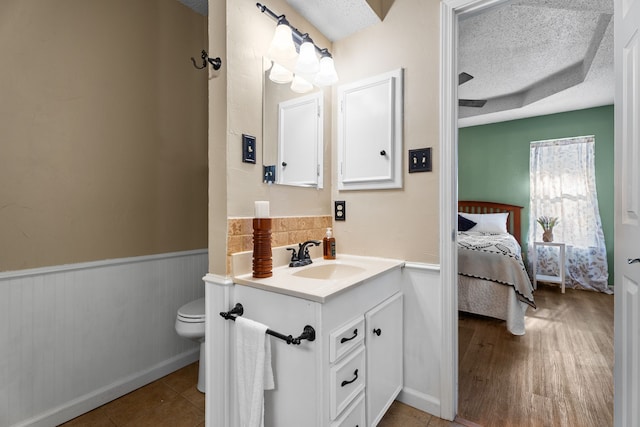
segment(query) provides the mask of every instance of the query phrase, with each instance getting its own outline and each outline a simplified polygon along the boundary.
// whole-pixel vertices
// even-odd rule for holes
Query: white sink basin
[[[335,280],[344,279],[357,274],[363,273],[365,269],[361,267],[347,264],[324,264],[322,265],[310,266],[295,272],[291,275],[298,277],[325,280]]]

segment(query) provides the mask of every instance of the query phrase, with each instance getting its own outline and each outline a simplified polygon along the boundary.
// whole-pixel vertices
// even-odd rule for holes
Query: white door
[[[615,109],[615,184],[616,198],[615,221],[615,368],[614,425],[618,427],[640,426],[640,0],[616,0],[614,13],[615,33],[616,104]]]

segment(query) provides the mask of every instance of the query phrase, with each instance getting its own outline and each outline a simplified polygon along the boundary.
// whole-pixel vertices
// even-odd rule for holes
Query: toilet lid
[[[190,302],[182,306],[178,311],[178,316],[182,318],[189,319],[205,319],[205,302],[204,298],[201,298]]]

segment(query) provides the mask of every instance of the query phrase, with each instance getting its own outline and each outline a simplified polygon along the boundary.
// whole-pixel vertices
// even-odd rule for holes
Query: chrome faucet
[[[314,240],[310,240],[303,243],[298,244],[298,249],[297,254],[295,248],[288,248],[286,249],[292,251],[292,255],[289,267],[298,267],[307,265],[312,263],[310,255],[308,246],[313,245],[318,246],[322,242]]]

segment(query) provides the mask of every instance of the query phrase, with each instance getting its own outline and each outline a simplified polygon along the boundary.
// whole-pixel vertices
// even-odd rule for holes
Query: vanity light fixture
[[[283,66],[274,61],[269,74],[269,79],[275,83],[282,84],[291,83],[294,79],[293,73]]]
[[[324,49],[322,53],[322,56],[319,62],[319,71],[315,78],[314,83],[319,86],[328,86],[333,84],[337,82],[338,78],[332,57],[328,50]]]
[[[291,26],[284,15],[277,15],[266,6],[259,3],[255,4],[261,12],[266,14],[277,22],[276,32],[266,56],[273,61],[273,67],[270,73],[269,78],[276,83],[292,83],[291,90],[302,93],[312,90],[314,84],[318,86],[328,86],[337,82],[338,78],[333,59],[327,48],[319,48],[313,41],[308,33],[302,33],[296,28]],[[295,66],[288,69],[287,64],[292,64],[295,59]],[[299,56],[296,51],[296,46],[299,50]]]
[[[278,22],[275,33],[268,51],[267,54],[272,60],[282,62],[296,58],[297,54],[296,47],[294,44],[292,36],[292,30],[283,14],[278,18]]]
[[[319,61],[316,53],[315,46],[312,40],[307,33],[304,37],[299,49],[299,56],[294,69],[295,75],[315,75],[319,70]]]

